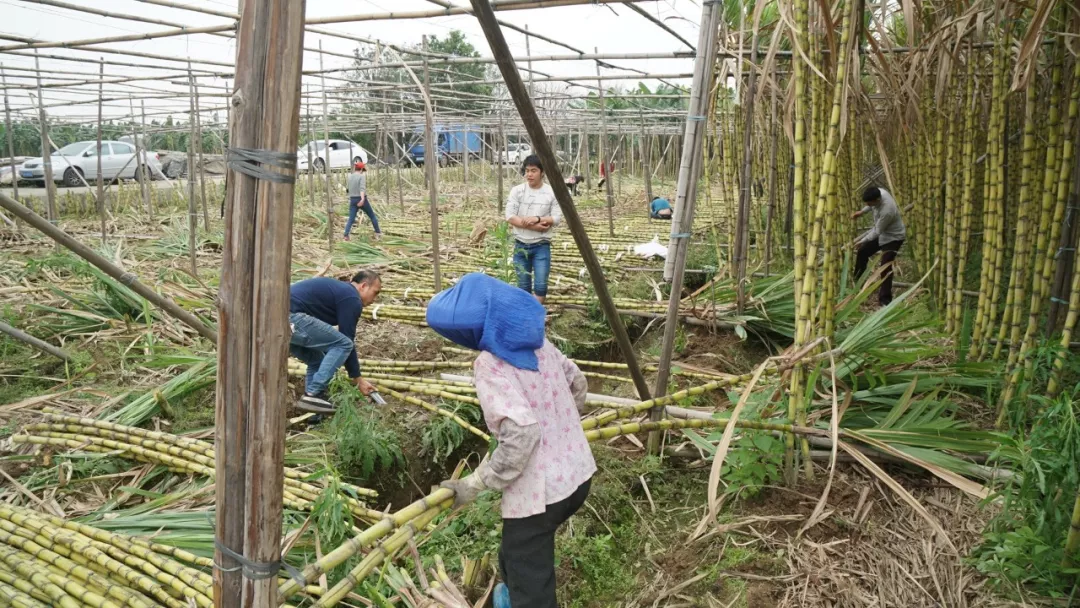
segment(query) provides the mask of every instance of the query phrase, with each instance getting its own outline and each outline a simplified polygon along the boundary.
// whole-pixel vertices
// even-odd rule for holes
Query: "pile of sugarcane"
[[[96,419],[79,417],[46,410],[45,421],[25,426],[22,433],[12,436],[12,442],[18,444],[30,444],[117,455],[136,461],[162,465],[174,472],[204,476],[214,479],[215,473],[215,457],[212,443],[176,435],[116,424]],[[309,475],[295,469],[285,468],[285,504],[300,511],[310,511],[325,488],[308,480]],[[342,483],[342,499],[355,516],[369,520],[379,520],[383,514],[365,507],[361,499],[377,497],[376,491]]]
[[[213,560],[141,538],[124,536],[16,506],[0,505],[0,604],[23,608],[42,608],[46,606],[110,608],[149,608],[161,606],[169,608],[212,608],[213,579],[207,570],[213,567]]]

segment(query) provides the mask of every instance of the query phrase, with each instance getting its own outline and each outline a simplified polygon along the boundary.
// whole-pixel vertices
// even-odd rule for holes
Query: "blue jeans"
[[[551,257],[550,242],[546,241],[530,244],[526,244],[515,240],[515,246],[513,260],[517,276],[518,287],[540,297],[546,297],[551,264]]]
[[[290,340],[290,354],[307,365],[305,392],[311,395],[318,395],[324,391],[337,371],[344,363],[355,347],[352,340],[327,323],[303,313],[290,313],[289,320],[293,328]]]
[[[345,236],[349,236],[352,227],[357,217],[357,210],[360,209],[365,213],[372,223],[375,234],[380,234],[380,228],[377,218],[367,197],[350,197],[348,219],[346,223],[344,232]]]

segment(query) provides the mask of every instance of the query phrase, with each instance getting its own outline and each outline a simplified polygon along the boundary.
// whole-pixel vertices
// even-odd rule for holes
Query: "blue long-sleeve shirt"
[[[304,313],[335,327],[351,341],[355,341],[356,325],[361,315],[363,304],[355,287],[350,283],[324,277],[317,277],[294,283],[290,288],[290,313]],[[345,368],[350,378],[360,377],[360,369],[355,346],[345,362]]]

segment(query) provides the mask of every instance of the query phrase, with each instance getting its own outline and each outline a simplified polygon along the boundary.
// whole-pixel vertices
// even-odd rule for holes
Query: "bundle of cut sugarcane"
[[[174,471],[201,475],[213,478],[215,474],[215,458],[212,445],[206,442],[160,432],[120,425],[94,419],[77,417],[46,410],[45,415],[47,421],[26,426],[22,433],[12,436],[12,442],[63,447],[86,451],[117,454],[137,461],[163,465]],[[325,488],[306,481],[307,475],[294,469],[285,468],[285,502],[291,507],[308,512]],[[343,483],[343,499],[355,516],[368,520],[378,520],[383,516],[380,512],[368,508],[356,497],[373,497],[378,495],[373,491]]]
[[[15,506],[0,505],[0,604],[38,608],[42,606],[113,608],[155,608],[162,605],[168,608],[212,608],[213,577],[204,570],[212,567],[212,560],[137,537],[128,537]]]

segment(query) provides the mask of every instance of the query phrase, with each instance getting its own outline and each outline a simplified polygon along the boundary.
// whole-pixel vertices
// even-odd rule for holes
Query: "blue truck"
[[[452,126],[435,126],[438,151],[438,166],[446,166],[451,159],[461,163],[467,154],[475,158],[481,157],[483,152],[483,143],[482,132],[478,127],[466,125],[456,125]],[[406,164],[424,165],[426,157],[424,143],[417,143],[409,149]],[[418,127],[414,132],[423,135],[423,127]]]

